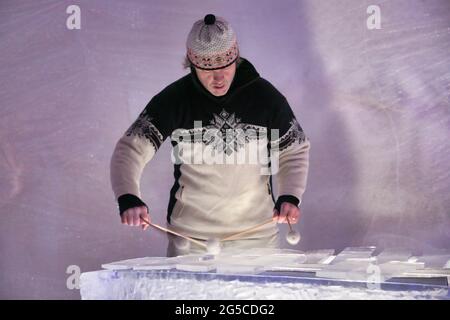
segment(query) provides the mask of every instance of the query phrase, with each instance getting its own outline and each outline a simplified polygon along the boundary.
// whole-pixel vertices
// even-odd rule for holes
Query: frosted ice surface
[[[217,264],[216,267],[216,272],[220,274],[257,274],[263,272],[264,272],[264,268],[265,267],[256,265],[248,264],[228,264],[224,263],[222,264]]]
[[[268,261],[259,257],[255,257],[243,259],[238,256],[217,256],[215,261],[216,271],[218,273],[229,274],[227,273],[240,274],[255,274],[264,271],[264,261]]]
[[[417,261],[420,262],[424,262],[426,268],[444,268],[449,260],[450,260],[450,254],[448,253],[446,254],[426,254],[418,257]]]
[[[347,248],[339,254],[331,264],[324,267],[316,272],[316,276],[325,278],[367,281],[371,275],[373,271],[369,266],[378,266],[380,279],[388,279],[394,277],[403,277],[407,272],[411,272],[424,267],[424,263],[409,259],[412,256],[410,251],[402,249],[388,249],[382,252],[377,256],[372,256],[375,247],[367,247],[365,248]]]
[[[446,269],[450,269],[450,261],[449,259],[444,267]]]
[[[156,263],[160,262],[164,259],[163,258],[157,257],[140,257],[142,258],[137,258],[118,261],[104,264],[102,264],[102,268],[110,270],[121,270],[132,269],[140,265],[151,263]]]
[[[217,256],[216,263],[218,273],[258,273],[264,270],[296,270],[296,268],[306,261],[306,255],[300,251],[288,249],[273,249],[262,248],[262,249],[240,251],[233,254],[225,254]]]
[[[318,269],[316,264],[306,264],[306,255],[291,255],[289,256],[283,256],[283,258],[275,261],[269,262],[263,267],[267,271],[313,271]]]
[[[306,260],[306,255],[302,254],[278,254],[280,255],[262,256],[257,258],[253,260],[254,264],[261,266],[264,270],[268,271],[275,270],[286,270],[284,271],[296,270],[297,267],[303,264]]]
[[[333,249],[320,249],[322,250],[317,250],[309,251],[305,252],[306,258],[306,263],[311,264],[316,264],[325,263],[331,257],[333,257],[335,250]]]
[[[223,251],[223,253],[229,255],[233,256],[246,257],[256,256],[256,257],[265,255],[269,255],[292,254],[302,254],[303,252],[298,250],[290,249],[268,248],[254,248],[250,249],[246,249],[235,251]]]
[[[382,290],[374,289],[368,290],[363,287],[346,287],[338,285],[324,285],[304,283],[256,282],[237,280],[213,279],[209,277],[205,279],[182,276],[165,272],[154,272],[140,273],[136,271],[114,271],[104,270],[95,272],[89,272],[81,274],[81,285],[80,292],[82,299],[163,299],[177,300],[192,299],[196,300],[225,299],[229,300],[240,299],[281,299],[285,300],[292,299],[298,300],[303,299],[321,299],[326,300],[335,299],[441,299],[448,296],[448,289],[432,288],[418,291],[414,290]]]
[[[377,248],[373,246],[369,246],[371,247],[350,247],[346,248],[336,256],[332,263],[340,263],[338,262],[344,261],[351,258],[370,258],[375,250]]]
[[[204,262],[198,261],[197,262],[189,263],[188,262],[182,263],[177,263],[176,265],[176,269],[185,271],[198,272],[207,272],[212,271],[216,269],[216,266],[214,262],[202,261]]]
[[[343,261],[333,264],[326,265],[321,269],[316,272],[316,276],[318,277],[335,279],[354,280],[358,280],[363,281],[367,280],[369,274],[367,271],[369,267],[372,263],[372,261],[368,259],[351,259],[349,260]]]
[[[200,254],[193,254],[169,258],[163,257],[148,257],[118,261],[101,265],[104,269],[113,270],[122,270],[126,269],[143,270],[161,270],[176,269],[185,271],[200,272],[215,271],[221,273],[259,273],[262,271],[315,271],[321,269],[325,260],[333,257],[334,250],[316,250],[303,253],[302,251],[290,249],[257,248],[237,251],[222,251],[220,255]]]
[[[177,256],[176,269],[185,271],[200,272],[205,272],[215,270],[217,261],[212,255],[187,255],[183,256]]]
[[[389,261],[391,262],[384,263],[379,265],[379,266],[381,273],[385,279],[387,279],[391,277],[400,277],[405,275],[405,273],[417,270],[417,269],[421,269],[424,267],[424,263],[416,262],[409,262]]]
[[[339,260],[330,262],[335,257],[333,249],[304,252],[290,249],[271,249],[265,248],[223,252],[218,255],[193,254],[169,258],[163,257],[148,257],[118,261],[103,265],[106,270],[82,274],[81,291],[82,299],[319,299],[429,299],[447,297],[449,293],[440,287],[427,289],[423,291],[399,290],[392,291],[358,288],[333,285],[304,283],[304,281],[277,281],[280,274],[270,274],[271,281],[266,280],[265,271],[306,271],[314,273],[317,278],[341,280],[347,282],[370,282],[371,271],[376,270],[368,267],[378,267],[380,283],[394,277],[412,277],[416,278],[439,277],[450,278],[450,269],[436,268],[425,268],[426,262],[439,264],[449,261],[441,251],[421,257],[410,257],[410,252],[402,249],[388,249],[373,257],[374,247],[364,248],[347,248],[337,256]],[[245,280],[222,279],[230,275],[236,276],[245,275]],[[291,273],[289,279],[299,276],[295,273]]]
[[[113,270],[127,270],[131,269],[138,270],[165,270],[175,268],[175,264],[179,261],[178,257],[173,257],[169,258],[165,257],[141,257],[143,258],[130,259],[108,263],[102,265],[102,269]]]
[[[446,277],[450,278],[450,269],[431,269],[426,268],[422,269],[418,269],[404,272],[403,275],[404,277],[425,278]]]
[[[177,262],[177,258],[155,257],[153,259],[149,259],[145,260],[134,266],[133,265],[133,270],[166,270],[175,268],[175,266]]]
[[[408,260],[412,255],[411,251],[407,249],[402,249],[398,248],[400,249],[388,249],[384,250],[379,254],[376,257],[377,263],[379,264],[391,261],[400,261],[407,262]]]
[[[395,277],[413,277],[422,278],[435,276],[440,277],[448,277],[449,270],[442,269],[450,257],[440,252],[419,257],[410,257],[411,253],[407,250],[399,249],[388,249],[382,252],[377,256],[371,256],[374,250],[372,246],[362,248],[347,248],[337,256],[333,256],[334,250],[318,250],[305,252],[289,249],[280,249],[264,248],[235,251],[224,251],[219,255],[201,254],[193,254],[169,258],[165,257],[146,257],[113,262],[101,265],[104,269],[113,270],[164,270],[175,269],[193,272],[215,272],[219,274],[256,274],[266,271],[292,271],[313,272],[318,278],[323,278],[364,281],[369,277],[369,266],[376,265],[380,268],[380,275],[384,279]]]

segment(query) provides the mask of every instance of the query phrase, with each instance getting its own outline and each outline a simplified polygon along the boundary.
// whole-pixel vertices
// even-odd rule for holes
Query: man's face
[[[234,77],[236,70],[236,62],[227,67],[215,70],[205,70],[199,69],[195,67],[196,73],[198,78],[202,84],[209,92],[215,96],[221,96],[225,95],[228,91],[230,87]]]

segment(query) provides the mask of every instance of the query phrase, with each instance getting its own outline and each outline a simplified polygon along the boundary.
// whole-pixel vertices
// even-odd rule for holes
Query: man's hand
[[[281,206],[281,211],[279,214],[278,210],[274,209],[273,214],[273,220],[279,223],[287,223],[287,221],[286,217],[288,217],[291,224],[295,224],[299,221],[300,215],[300,209],[296,206],[288,202],[283,202]]]
[[[143,230],[145,230],[150,226],[146,223],[142,219],[148,220],[147,221],[151,222],[150,217],[148,213],[147,207],[143,206],[139,206],[141,207],[137,207],[131,208],[129,209],[124,212],[123,213],[121,217],[122,224],[125,224],[131,226],[141,226]]]

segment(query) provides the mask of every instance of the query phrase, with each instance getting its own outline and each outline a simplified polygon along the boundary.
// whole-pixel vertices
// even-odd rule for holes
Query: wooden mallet
[[[163,227],[156,224],[154,224],[145,219],[141,217],[141,220],[145,222],[148,225],[160,230],[180,237],[185,239],[198,245],[205,248],[207,247],[207,245],[201,242],[184,235]]]

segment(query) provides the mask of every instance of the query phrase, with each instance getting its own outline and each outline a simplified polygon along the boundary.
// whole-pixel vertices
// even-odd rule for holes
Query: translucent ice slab
[[[286,260],[281,263],[271,265],[271,266],[266,268],[267,271],[292,271],[309,272],[313,272],[323,269],[324,265],[328,264],[335,258],[333,249],[327,249],[323,250],[307,251],[298,258],[291,261]]]
[[[370,258],[365,258],[361,259],[353,258],[334,264],[329,265],[316,272],[316,276],[324,278],[348,280],[368,281],[371,276],[376,273],[380,282],[396,277],[403,277],[408,273],[414,272],[424,267],[424,263],[416,262],[395,261],[391,261],[377,265],[374,257]]]
[[[216,267],[216,272],[222,274],[256,274],[264,271],[265,267],[269,267],[275,263],[273,256],[246,256],[245,258],[238,256],[218,256],[215,261]],[[281,261],[279,256],[277,261]]]
[[[418,269],[411,271],[407,271],[403,273],[404,278],[405,277],[422,278],[431,278],[442,277],[446,277],[450,279],[450,269],[431,269],[425,268],[423,269]]]
[[[447,263],[450,259],[450,254],[425,254],[416,258],[418,262],[422,262],[424,263],[426,268],[444,268],[447,264]]]
[[[175,258],[159,257],[155,257],[152,259],[145,260],[134,266],[133,265],[133,270],[167,270],[175,268],[176,264],[178,260],[175,256]]]
[[[316,274],[317,277],[333,279],[353,280],[362,281],[366,281],[369,275],[368,270],[369,266],[374,264],[370,259],[358,259],[354,258],[324,266],[322,269],[317,271]]]
[[[335,264],[346,260],[352,258],[362,259],[363,258],[370,258],[375,250],[377,248],[373,246],[369,246],[371,247],[350,247],[346,248],[336,256],[332,263]]]
[[[185,256],[181,256],[177,257],[176,265],[176,269],[185,271],[198,272],[206,272],[215,270],[216,268],[217,259],[213,256],[209,255],[187,255]]]
[[[408,260],[412,255],[411,251],[407,249],[402,249],[400,248],[396,249],[392,248],[394,249],[388,249],[384,250],[379,254],[376,257],[377,263],[380,264],[385,263],[391,261],[398,261],[407,262]]]
[[[251,248],[253,249],[248,249],[229,251],[224,250],[222,255],[227,255],[235,257],[256,257],[272,255],[277,255],[300,254],[304,254],[304,252],[297,250],[290,249],[268,248]]]
[[[335,258],[334,254],[335,250],[333,249],[323,249],[319,250],[309,251],[305,252],[306,258],[306,259],[305,263],[310,264],[319,264],[326,263],[329,261],[331,261],[330,258]]]
[[[207,272],[215,270],[216,268],[215,264],[210,262],[199,262],[191,263],[185,262],[187,263],[177,263],[176,265],[176,269],[179,270],[195,272]]]
[[[167,269],[170,264],[170,259],[163,257],[144,257],[140,258],[130,259],[103,264],[102,263],[102,268],[110,270],[124,270],[136,268],[140,266],[148,266],[152,265],[154,266],[158,266],[157,270],[158,269]]]
[[[362,248],[347,248],[336,256],[333,255],[334,250],[320,250],[304,252],[290,249],[270,249],[266,248],[235,251],[224,251],[219,255],[195,254],[168,258],[164,257],[149,257],[130,259],[103,264],[102,267],[109,270],[166,270],[177,269],[181,271],[198,272],[215,272],[219,274],[230,274],[239,275],[258,274],[266,271],[275,272],[281,271],[286,272],[303,272],[314,273],[317,278],[339,279],[349,281],[366,281],[378,269],[378,275],[384,280],[396,277],[414,277],[418,278],[437,277],[448,278],[450,269],[443,269],[450,257],[440,252],[417,257],[410,257],[411,253],[407,250],[399,249],[388,249],[382,252],[377,256],[372,256],[375,247],[364,247]]]
[[[306,261],[306,255],[302,254],[288,254],[284,255],[280,255],[264,256],[256,259],[257,264],[262,266],[264,270],[270,271],[271,270],[284,270],[289,271],[290,267],[294,267],[298,266],[302,264]]]
[[[264,266],[252,265],[228,264],[217,264],[216,267],[216,272],[219,274],[256,274],[264,272]]]
[[[405,276],[405,273],[411,272],[424,267],[424,263],[416,262],[407,262],[391,261],[379,265],[379,267],[384,278],[384,279],[388,279],[394,277],[401,277]]]

